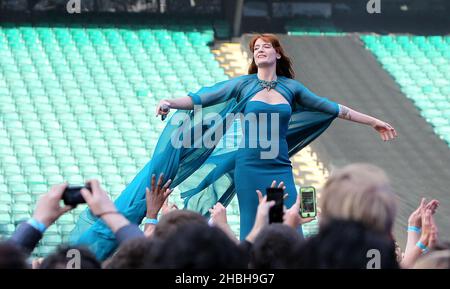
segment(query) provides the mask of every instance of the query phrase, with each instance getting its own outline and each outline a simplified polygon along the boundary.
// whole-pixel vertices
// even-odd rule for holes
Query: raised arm
[[[201,88],[196,92],[189,92],[188,96],[172,99],[164,99],[160,101],[156,108],[156,116],[167,114],[171,108],[177,109],[190,110],[194,109],[194,105],[199,105],[206,107],[225,102],[234,97],[238,96],[240,87],[246,76],[242,76],[219,82],[211,86],[205,86]],[[164,105],[166,109],[164,110]]]
[[[21,247],[27,255],[32,252],[42,237],[46,229],[50,226],[63,214],[72,209],[72,207],[68,206],[61,207],[60,202],[65,189],[67,188],[67,183],[63,183],[65,184],[53,185],[49,192],[41,196],[38,201],[32,217],[28,222],[21,223],[11,237],[9,241]]]
[[[114,234],[119,244],[120,244],[131,239],[144,237],[144,233],[139,228],[136,224],[132,224],[119,212],[114,204],[107,194],[100,185],[100,183],[96,180],[90,180],[89,183],[91,187],[91,192],[84,187],[81,191],[82,195],[89,207],[92,213],[102,219],[102,220],[111,230]]]
[[[379,133],[381,138],[385,141],[390,140],[396,137],[397,133],[393,127],[388,123],[382,121],[371,116],[361,113],[341,104],[339,104],[326,98],[316,95],[299,82],[293,80],[292,84],[295,95],[296,102],[306,108],[335,115],[340,118],[363,124],[369,125],[375,129]]]
[[[170,109],[172,108],[174,109],[191,110],[194,108],[194,104],[191,96],[186,96],[182,97],[173,99],[164,99],[159,102],[156,108],[156,116],[168,114]],[[163,108],[165,105],[168,109],[169,110],[164,110]]]
[[[397,137],[397,133],[395,129],[388,123],[380,120],[371,116],[361,113],[339,103],[339,112],[338,117],[342,119],[348,120],[359,123],[369,125],[375,129],[380,135],[384,142],[393,139]]]

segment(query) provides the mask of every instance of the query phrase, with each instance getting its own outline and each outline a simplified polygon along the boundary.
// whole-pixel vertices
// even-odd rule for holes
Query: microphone
[[[169,110],[169,106],[165,104],[164,104],[161,106],[161,110],[164,112],[168,112]],[[168,114],[163,114],[165,115],[161,115],[161,120],[164,121],[166,119],[167,115]]]

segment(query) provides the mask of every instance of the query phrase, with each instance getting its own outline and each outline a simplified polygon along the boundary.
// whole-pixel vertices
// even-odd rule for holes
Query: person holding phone
[[[327,99],[316,95],[295,79],[295,75],[290,58],[286,54],[277,36],[272,34],[258,34],[251,39],[249,47],[253,57],[248,74],[217,83],[199,90],[184,97],[161,100],[156,108],[156,116],[167,116],[172,108],[177,110],[167,121],[153,153],[152,158],[116,200],[116,206],[132,223],[140,223],[145,216],[145,188],[149,186],[150,175],[163,173],[171,181],[171,188],[183,184],[181,195],[187,208],[209,217],[209,209],[219,201],[226,206],[230,203],[236,193],[240,209],[240,238],[244,239],[252,228],[255,218],[258,202],[254,192],[258,189],[265,190],[273,180],[283,181],[288,196],[285,202],[288,207],[295,203],[297,193],[295,188],[290,157],[321,135],[337,117],[367,125],[376,130],[384,141],[391,140],[398,134],[390,124]],[[100,258],[106,258],[117,245],[112,235],[100,220],[86,212],[81,217],[77,225],[77,236],[96,247],[104,248],[107,253]],[[264,146],[259,135],[250,135],[245,128],[248,123],[249,127],[266,125],[265,135],[276,136],[270,139],[270,149]],[[252,147],[247,145],[237,147],[221,146],[220,141],[232,140],[240,137],[244,145],[255,140],[257,145]],[[254,120],[242,123],[241,130],[234,130],[233,122],[248,115],[255,115]],[[261,157],[266,152],[275,152],[269,157]],[[260,116],[265,113],[268,117],[264,122]]]

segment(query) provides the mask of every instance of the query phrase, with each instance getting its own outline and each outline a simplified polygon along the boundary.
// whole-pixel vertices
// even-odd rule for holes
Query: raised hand
[[[386,141],[394,139],[396,136],[397,138],[397,133],[396,131],[389,123],[378,120],[376,120],[376,121],[372,126],[380,135],[383,141]]]
[[[114,233],[125,226],[129,225],[131,223],[122,214],[118,212],[113,201],[109,197],[107,193],[100,185],[99,180],[91,180],[87,182],[90,184],[91,192],[85,188],[81,189],[81,193],[93,214],[101,218],[106,224]]]
[[[226,208],[219,202],[212,207],[214,208],[209,209],[210,214],[213,224],[218,225],[223,225],[228,224],[227,221]]]
[[[90,183],[91,191],[90,191],[85,188],[81,189],[81,193],[86,202],[94,215],[100,216],[106,213],[117,212],[117,210],[114,204],[110,198],[107,193],[100,185],[99,180],[89,180],[88,183],[89,185]]]
[[[151,218],[156,219],[159,212],[165,201],[172,192],[174,190],[169,188],[171,182],[170,178],[162,187],[163,179],[163,174],[160,174],[158,181],[155,186],[156,177],[153,173],[151,180],[151,188],[146,188],[146,194],[147,214],[147,218]]]
[[[248,242],[253,243],[257,236],[263,228],[269,224],[269,209],[275,205],[275,201],[273,200],[268,202],[267,200],[267,196],[262,197],[261,191],[257,190],[258,196],[259,197],[261,197],[260,200],[257,210],[254,226],[253,227],[246,239]]]
[[[256,190],[258,196],[258,200],[260,204],[262,200],[263,199],[263,195],[261,191],[260,190]],[[278,188],[282,188],[284,191],[286,188],[286,186],[284,186],[284,183],[285,182],[281,181],[278,186]],[[271,185],[271,188],[273,188],[277,187],[277,182],[274,180]],[[283,199],[286,199],[288,195],[289,194],[285,194],[283,197]]]
[[[161,208],[161,215],[165,215],[171,212],[172,211],[178,210],[178,208],[176,204],[170,203],[169,205],[169,198],[167,197],[163,204]]]
[[[283,224],[287,225],[295,229],[300,225],[308,223],[314,220],[315,218],[316,217],[303,218],[299,215],[301,198],[300,194],[297,194],[297,198],[295,203],[289,209],[285,210],[283,218]]]
[[[413,226],[419,228],[423,227],[422,226],[422,216],[426,210],[430,210],[432,215],[434,215],[436,211],[440,204],[439,201],[434,199],[427,203],[425,198],[422,198],[419,207],[413,212],[411,214],[408,219],[408,226]]]
[[[168,100],[164,99],[162,100],[160,100],[160,101],[156,107],[156,118],[159,115],[167,115],[170,111],[170,102]]]
[[[64,190],[67,188],[67,183],[61,184],[52,186],[48,193],[42,195],[37,203],[33,214],[33,218],[38,221],[42,223],[47,227],[54,223],[61,215],[73,208],[71,206],[67,206],[61,207],[60,204]]]

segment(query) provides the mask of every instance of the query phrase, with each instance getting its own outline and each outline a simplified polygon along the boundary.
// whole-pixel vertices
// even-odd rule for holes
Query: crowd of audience
[[[62,244],[57,250],[43,259],[31,259],[30,255],[45,232],[61,215],[72,209],[70,206],[61,206],[60,201],[67,184],[53,186],[50,191],[41,197],[30,220],[19,225],[10,239],[0,242],[0,268],[62,269],[66,268],[105,269],[167,268],[186,269],[240,269],[321,268],[378,268],[387,269],[410,268],[450,268],[450,245],[439,242],[434,215],[439,206],[439,201],[422,199],[418,207],[408,218],[407,242],[403,253],[392,234],[396,213],[396,200],[387,176],[380,168],[367,164],[351,164],[332,173],[323,187],[320,200],[319,233],[307,239],[298,234],[298,227],[312,219],[302,219],[299,214],[300,196],[291,208],[285,209],[283,223],[269,223],[269,211],[275,201],[269,201],[258,191],[259,204],[254,226],[245,240],[237,240],[227,221],[226,209],[220,202],[210,209],[210,220],[193,211],[181,210],[168,202],[170,180],[163,185],[163,175],[156,182],[156,177],[152,175],[151,186],[147,190],[147,218],[152,221],[145,223],[144,232],[136,224],[132,224],[118,212],[114,204],[96,180],[89,181],[91,191],[84,188],[81,192],[92,213],[102,219],[114,233],[120,245],[115,253],[106,260],[97,260],[93,252],[86,248]],[[70,257],[74,250],[78,254],[80,262],[74,265]],[[271,186],[277,186],[276,181]]]

